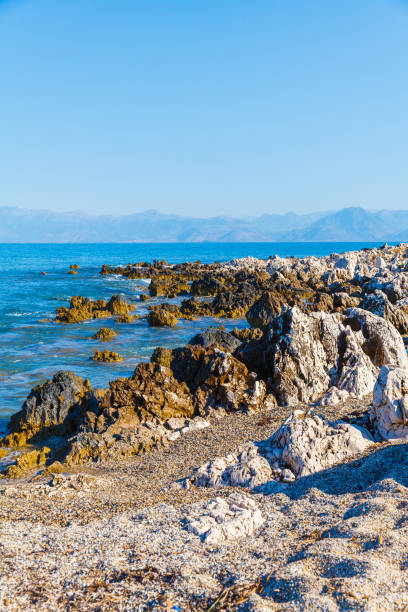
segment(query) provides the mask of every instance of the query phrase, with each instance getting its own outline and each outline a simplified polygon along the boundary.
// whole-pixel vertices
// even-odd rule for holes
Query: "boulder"
[[[404,335],[408,334],[408,318],[405,312],[396,305],[392,304],[385,293],[381,290],[377,290],[372,293],[366,294],[361,304],[361,308],[365,309],[379,316],[384,318],[392,324],[397,329],[399,333]]]
[[[218,457],[202,465],[191,478],[191,482],[200,487],[212,487],[235,486],[246,487],[250,489],[264,484],[273,478],[272,470],[268,461],[259,454],[256,446],[251,443],[236,452],[224,457]]]
[[[197,334],[191,338],[188,344],[193,345],[199,345],[205,347],[205,348],[209,346],[214,345],[227,352],[233,353],[238,346],[242,343],[230,333],[221,329],[215,329],[213,330],[209,329]]]
[[[264,292],[260,298],[253,304],[246,314],[248,322],[252,328],[265,328],[271,323],[273,319],[281,313],[282,309],[285,305],[285,302],[281,294],[277,292]]]
[[[92,337],[92,339],[95,339],[105,341],[109,340],[117,336],[116,332],[114,330],[107,327],[102,327]]]
[[[354,308],[347,310],[344,317],[337,313],[314,312],[307,314],[295,306],[274,319],[259,341],[250,341],[235,354],[251,369],[267,380],[280,405],[295,405],[299,402],[308,403],[314,402],[335,403],[348,396],[362,398],[372,393],[379,369],[384,364],[398,366],[408,365],[404,344],[400,334],[388,321],[365,310]]]
[[[156,306],[151,307],[150,311],[148,315],[148,322],[150,326],[161,327],[174,327],[176,324],[181,314],[179,307],[173,304],[168,304],[164,303]]]
[[[408,369],[403,368],[383,366],[380,371],[374,388],[373,397],[373,405],[372,414],[377,431],[383,439],[408,439]]]
[[[228,411],[234,411],[240,409],[250,410],[258,408],[262,403],[265,397],[266,391],[265,383],[257,379],[256,374],[250,374],[244,364],[230,354],[215,347],[206,348],[195,345],[171,350],[156,349],[151,358],[153,362],[160,363],[170,367],[176,379],[181,383],[185,383],[193,397],[193,401],[199,414],[206,415],[211,408],[217,408],[221,407]]]
[[[234,493],[227,498],[222,498],[218,497],[210,501],[195,505],[187,519],[187,530],[192,533],[200,537],[202,541],[208,544],[220,544],[226,541],[251,536],[264,522],[263,517],[255,501],[247,496],[238,493]]]
[[[42,430],[52,430],[58,427],[61,430],[65,428],[69,430],[71,426],[71,419],[92,390],[89,381],[70,372],[60,371],[50,380],[32,389],[20,411],[11,417],[8,430],[12,433],[24,432],[29,439],[38,432]]]
[[[255,443],[250,443],[236,452],[224,457],[218,457],[202,465],[189,479],[195,486],[213,487],[236,486],[250,488],[261,487],[271,480],[288,482],[328,468],[336,464],[348,461],[373,446],[374,441],[371,435],[366,429],[339,421],[330,422],[320,416],[296,410],[286,419],[282,425],[269,439]]]
[[[270,461],[275,469],[290,470],[296,478],[302,477],[328,468],[336,464],[345,462],[357,455],[365,451],[375,443],[372,436],[366,429],[345,423],[341,421],[330,422],[318,415],[310,414],[297,410],[288,417],[281,426],[268,440],[261,444],[260,452]]]

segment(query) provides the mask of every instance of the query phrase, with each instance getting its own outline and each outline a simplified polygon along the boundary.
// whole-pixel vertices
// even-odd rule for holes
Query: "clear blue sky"
[[[273,212],[325,210],[357,205],[372,209],[408,207],[408,0],[84,0],[0,0],[0,205],[124,214],[154,208],[163,211],[198,216],[219,214],[240,215]]]

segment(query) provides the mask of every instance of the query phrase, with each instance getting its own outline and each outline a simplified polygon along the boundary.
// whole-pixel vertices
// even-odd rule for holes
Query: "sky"
[[[0,206],[126,214],[151,209],[192,216],[232,215],[237,216],[339,209],[345,206],[362,206],[371,210],[408,208],[408,0],[397,0],[0,0]]]

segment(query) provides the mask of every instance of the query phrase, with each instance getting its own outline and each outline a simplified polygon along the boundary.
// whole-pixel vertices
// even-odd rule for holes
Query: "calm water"
[[[193,322],[181,320],[174,329],[149,328],[144,318],[129,324],[117,324],[111,320],[87,322],[75,326],[39,321],[44,318],[54,317],[56,308],[68,304],[71,295],[82,295],[95,299],[107,299],[114,294],[121,294],[136,305],[139,316],[147,312],[148,306],[137,301],[139,294],[147,289],[148,281],[128,280],[118,277],[100,276],[99,271],[103,263],[117,265],[138,261],[150,261],[157,258],[173,263],[199,259],[203,262],[223,261],[249,255],[265,258],[271,255],[290,256],[322,255],[378,245],[380,243],[207,243],[203,244],[32,244],[0,244],[0,427],[4,426],[7,416],[18,410],[31,388],[60,369],[69,369],[89,379],[94,386],[106,386],[109,380],[121,376],[129,376],[138,362],[148,360],[155,346],[175,347],[186,343],[197,330],[204,329],[214,321],[207,319]],[[94,363],[89,357],[103,344],[89,338],[105,323],[116,329],[118,336],[104,345],[124,356],[124,361],[118,364]],[[217,324],[223,324],[228,328],[247,325],[245,321],[230,321],[217,319]],[[79,264],[79,275],[68,274],[69,264]]]

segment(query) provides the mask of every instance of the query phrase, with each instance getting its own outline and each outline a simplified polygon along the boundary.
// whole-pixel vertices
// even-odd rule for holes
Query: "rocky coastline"
[[[214,264],[189,263],[172,265],[157,260],[118,267],[103,266],[100,274],[150,280],[148,294],[141,294],[141,302],[160,297],[164,300],[151,306],[146,317],[149,327],[175,327],[180,319],[207,317],[246,318],[249,327],[228,332],[218,325],[193,336],[187,345],[173,349],[156,347],[148,363],[139,363],[130,377],[112,380],[107,388],[99,390],[73,372],[59,371],[49,380],[32,389],[20,410],[11,417],[6,435],[0,441],[2,551],[0,579],[0,601],[3,609],[160,610],[408,610],[408,494],[407,459],[408,421],[408,245],[403,244],[321,257],[256,259],[251,257]],[[73,295],[69,306],[56,309],[55,325],[77,324],[92,319],[113,319],[131,324],[138,316],[137,308],[116,294],[106,301]],[[108,347],[116,332],[103,322],[94,339],[104,341],[107,350],[95,351],[94,361],[118,361],[122,357]]]

